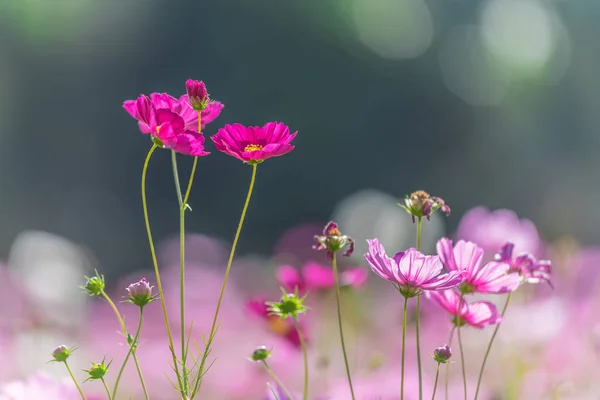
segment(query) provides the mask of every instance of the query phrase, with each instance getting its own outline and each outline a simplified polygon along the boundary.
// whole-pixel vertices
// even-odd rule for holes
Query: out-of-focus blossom
[[[290,144],[292,140],[296,137],[297,132],[291,133],[289,127],[280,122],[269,122],[261,127],[255,126],[251,127],[247,127],[240,124],[226,125],[215,134],[211,138],[214,143],[217,150],[232,156],[244,162],[254,164],[260,163],[272,157],[281,156],[290,152],[296,147]]]
[[[81,397],[72,380],[68,379],[56,380],[45,374],[40,373],[25,380],[8,383],[0,387],[0,400],[80,400]],[[94,396],[86,395],[88,400],[100,400],[101,396]]]
[[[345,249],[344,253],[342,255],[347,257],[351,256],[354,250],[354,240],[350,237],[341,233],[336,222],[331,221],[325,225],[322,235],[315,235],[315,239],[318,244],[313,245],[313,249],[320,251],[325,250],[327,253],[327,258],[329,262],[333,261],[334,254]]]
[[[334,288],[335,278],[331,267],[322,265],[315,262],[307,262],[300,271],[290,265],[285,265],[278,268],[276,272],[276,276],[279,284],[287,290],[293,290],[298,289],[300,293],[304,293],[312,291],[325,290]],[[358,267],[347,269],[340,274],[340,286],[358,287],[364,284],[367,278],[367,272],[364,268]]]
[[[509,265],[503,262],[491,261],[482,266],[484,251],[474,243],[461,240],[453,247],[452,239],[442,238],[437,243],[437,252],[445,268],[449,271],[463,271],[464,281],[460,286],[460,290],[465,294],[474,292],[485,293],[506,293],[511,292],[517,289],[521,282],[520,278],[514,274],[508,274],[509,269]]]
[[[484,207],[475,207],[464,214],[459,223],[456,235],[458,239],[462,239],[474,242],[479,246],[483,248],[487,256],[491,257],[508,241],[514,243],[516,253],[528,252],[538,256],[542,248],[542,242],[535,226],[530,220],[524,219],[519,219],[515,212],[510,210],[502,209],[491,211]]]
[[[452,322],[457,326],[462,326],[466,324],[478,328],[483,328],[489,325],[498,324],[502,319],[498,313],[497,309],[493,303],[486,301],[479,301],[471,303],[467,303],[455,290],[446,290],[435,292],[426,292],[425,296],[448,312],[452,317]]]
[[[552,271],[551,262],[548,260],[537,260],[533,255],[526,253],[516,256],[513,255],[514,251],[514,244],[510,242],[504,245],[496,256],[496,260],[509,265],[508,274],[515,273],[522,278],[523,282],[535,284],[542,282],[547,282],[552,288]]]
[[[426,217],[429,221],[432,214],[439,210],[440,210],[446,214],[446,216],[450,216],[451,211],[449,206],[445,204],[444,200],[438,197],[431,196],[425,191],[420,190],[414,192],[409,196],[405,196],[404,204],[397,204],[407,211],[412,217],[413,222],[415,222],[415,218],[419,218]]]
[[[372,270],[379,276],[393,283],[404,297],[410,297],[419,295],[424,291],[437,291],[453,288],[462,283],[464,279],[461,271],[454,270],[445,274],[441,274],[443,266],[438,256],[427,256],[412,248],[404,252],[397,252],[393,258],[388,257],[383,246],[378,239],[367,240],[369,247],[369,252],[364,255]]]

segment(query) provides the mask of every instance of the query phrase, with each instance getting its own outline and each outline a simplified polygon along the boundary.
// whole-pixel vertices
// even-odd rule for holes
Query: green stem
[[[64,363],[68,372],[74,383],[77,389],[83,400],[86,400],[86,397],[80,386],[77,381],[73,373],[66,360],[65,359]]]
[[[307,351],[303,335],[297,318],[293,318],[294,325],[297,331],[300,340],[303,358],[304,370],[304,379],[303,396],[303,400],[308,400],[308,389],[309,377],[308,364]]]
[[[133,355],[134,364],[135,364],[138,375],[140,378],[141,383],[144,394],[146,400],[149,400],[149,396],[145,382],[142,373],[136,354],[136,350],[134,350]]]
[[[436,374],[435,379],[433,391],[432,400],[435,400],[436,391],[439,377],[440,367],[440,363],[438,362],[436,370]]]
[[[464,395],[464,400],[467,400],[467,387],[466,374],[465,365],[464,354],[461,335],[461,328],[459,325],[457,328],[459,344],[461,359],[461,363],[463,379]]]
[[[140,313],[139,320],[135,336],[133,340],[129,345],[129,349],[127,354],[122,364],[116,379],[112,394],[112,399],[116,399],[116,395],[119,383],[124,370],[129,358],[132,354],[137,346],[143,320],[143,307],[140,307]]]
[[[422,380],[422,370],[420,348],[420,325],[419,321],[420,317],[420,300],[421,296],[418,296],[416,300],[416,314],[415,318],[416,336],[416,350],[418,374],[419,400],[422,400],[423,393]],[[418,216],[417,221],[417,237],[416,246],[417,252],[421,250],[422,223],[422,218]]]
[[[407,313],[408,297],[405,296],[404,299],[403,317],[402,336],[402,344],[401,367],[401,376],[400,399],[403,400],[404,398],[404,387],[405,365],[405,353],[406,333],[407,317]]]
[[[210,346],[216,333],[218,317],[220,309],[227,283],[235,252],[249,205],[255,183],[257,170],[257,164],[252,164],[252,173],[249,187],[246,199],[240,218],[230,253],[226,269],[222,286],[218,300],[209,335],[205,347],[204,353],[196,376],[195,387],[190,398],[194,398],[200,387],[204,370],[206,360],[210,351]]]
[[[474,400],[477,400],[478,395],[482,381],[484,369],[494,341],[500,327],[500,324],[497,324],[492,335],[485,354],[481,367],[479,374]],[[508,293],[501,315],[502,318],[504,318],[511,296],[511,293]]]
[[[176,152],[173,150],[171,150],[172,169],[173,169],[174,180],[177,194],[178,203],[180,208],[183,206],[183,202],[178,171],[177,161],[176,156]]]
[[[346,372],[351,394],[352,400],[354,400],[355,396],[350,371],[346,349],[345,344],[343,331],[341,310],[340,301],[340,292],[337,262],[335,253],[334,252],[332,261],[335,284],[335,288],[337,311],[338,322],[341,344],[343,354]]]
[[[113,398],[110,393],[110,391],[108,387],[104,378],[101,378],[101,380],[108,396],[108,400],[114,399]]]
[[[276,375],[272,369],[271,369],[266,360],[262,360],[262,362],[266,370],[275,382],[281,389],[288,398],[290,400],[294,400],[292,395],[289,391]]]
[[[448,400],[449,396],[449,373],[450,363],[448,362],[446,363],[445,378],[445,399]],[[452,344],[454,332],[456,328],[455,324],[451,330],[451,331],[448,343],[448,346],[452,348]]]
[[[177,358],[175,354],[172,335],[167,312],[157,259],[150,226],[147,204],[146,193],[146,178],[148,165],[151,157],[158,145],[154,144],[148,153],[144,163],[141,182],[141,186],[142,204],[146,229],[151,253],[155,273],[159,295],[169,343],[169,349],[170,349],[173,361],[173,367],[178,379],[179,387],[182,388],[183,386],[179,369]]]

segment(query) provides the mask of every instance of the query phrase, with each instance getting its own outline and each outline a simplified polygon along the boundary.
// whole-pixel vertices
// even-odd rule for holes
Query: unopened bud
[[[444,345],[446,346],[439,347],[435,349],[434,354],[434,359],[439,363],[447,363],[450,358],[451,358],[452,354],[450,347],[448,345]]]

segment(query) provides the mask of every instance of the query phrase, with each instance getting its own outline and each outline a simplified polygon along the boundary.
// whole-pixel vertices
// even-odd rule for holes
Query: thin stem
[[[402,336],[402,344],[401,367],[401,378],[400,399],[403,400],[404,398],[404,392],[405,358],[406,329],[407,321],[407,313],[408,297],[405,296],[404,299],[403,317]]]
[[[86,397],[80,386],[77,381],[71,369],[66,360],[64,362],[66,368],[76,387],[83,400],[86,400]]]
[[[149,400],[149,396],[145,382],[142,373],[136,354],[136,350],[134,350],[133,355],[134,364],[135,364],[137,372],[140,378],[141,383],[144,394],[146,400]]]
[[[108,387],[104,378],[101,378],[101,380],[108,396],[108,400],[114,399],[113,398],[110,393],[110,391]]]
[[[420,317],[420,300],[421,296],[418,296],[416,300],[416,314],[415,318],[416,336],[416,350],[418,373],[419,400],[422,400],[423,393],[422,380],[422,370],[420,348],[420,325],[419,321]],[[419,252],[421,249],[422,223],[422,218],[418,216],[417,221],[417,233],[416,248]]]
[[[126,337],[124,338],[129,338],[124,321],[114,302],[113,303],[112,299],[102,290],[101,295],[107,302],[113,310],[119,322],[121,328],[122,334]],[[136,367],[146,398],[148,399],[147,389],[146,388],[145,383],[139,364],[136,353],[134,351],[133,355],[133,359],[135,363]]]
[[[495,338],[497,334],[501,324],[497,324],[492,335],[485,354],[481,367],[479,374],[474,400],[477,400],[478,394],[479,392],[485,366]],[[501,316],[503,318],[505,314],[511,297],[511,293],[508,293],[505,304],[502,311]]]
[[[436,370],[436,374],[433,391],[432,400],[436,399],[435,398],[438,381],[439,377],[440,367],[440,363],[438,362]]]
[[[350,370],[346,350],[343,332],[342,319],[340,301],[340,292],[337,262],[335,253],[334,252],[332,262],[335,284],[335,288],[337,311],[338,322],[341,344],[345,366],[352,399],[355,399],[354,389],[353,388]]]
[[[289,391],[276,375],[272,369],[271,369],[266,360],[262,360],[262,362],[266,370],[275,382],[281,389],[288,398],[290,400],[294,400],[292,395]]]
[[[140,313],[139,320],[135,336],[133,340],[129,345],[129,349],[127,354],[122,364],[116,379],[112,394],[112,398],[115,399],[119,383],[124,370],[129,358],[134,351],[137,346],[143,320],[143,307],[140,307]]]
[[[301,346],[303,358],[304,370],[304,379],[303,396],[303,400],[308,400],[308,389],[309,375],[308,366],[307,351],[304,338],[297,318],[293,318],[294,325],[297,331]]]
[[[445,378],[445,399],[448,400],[449,396],[449,374],[450,362],[446,363]],[[448,346],[452,347],[453,337],[456,328],[455,324],[451,330],[449,339],[448,344]]]
[[[176,152],[173,150],[171,150],[171,154],[172,166],[174,178],[178,202],[180,209],[183,205],[182,193],[181,191],[180,182],[178,173],[178,169],[176,156]]]
[[[229,257],[220,294],[218,300],[216,309],[212,323],[209,336],[205,346],[205,350],[196,377],[195,387],[190,398],[193,398],[199,389],[204,371],[204,368],[206,360],[210,351],[210,346],[216,333],[218,317],[220,309],[227,283],[236,248],[241,232],[250,201],[255,183],[257,170],[257,164],[252,164],[252,173],[245,203],[243,207],[239,222],[232,246]]]
[[[464,395],[464,399],[467,400],[467,389],[466,372],[465,367],[464,354],[461,335],[461,330],[459,325],[457,329],[459,344],[461,359],[461,363],[463,379]]]
[[[156,278],[159,295],[169,342],[169,348],[171,352],[173,361],[173,367],[176,373],[178,379],[179,387],[183,387],[179,370],[177,358],[174,351],[173,340],[166,307],[157,259],[150,226],[147,204],[146,193],[146,179],[148,164],[153,153],[156,149],[158,145],[153,145],[146,158],[144,163],[141,182],[141,186],[142,204],[146,229]]]

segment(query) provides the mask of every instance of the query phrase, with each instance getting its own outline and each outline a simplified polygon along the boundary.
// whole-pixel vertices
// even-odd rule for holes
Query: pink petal
[[[309,262],[304,265],[302,269],[302,274],[306,283],[307,290],[318,289],[324,289],[328,288],[333,287],[335,283],[333,271],[331,267],[327,266],[323,266],[319,264],[313,262]]]
[[[517,289],[521,282],[521,277],[516,273],[507,273],[510,266],[508,264],[492,261],[485,265],[478,271],[476,275],[467,278],[467,282],[478,292],[483,293],[506,293],[511,292]]]
[[[275,273],[278,283],[287,290],[293,290],[297,287],[299,291],[303,291],[305,289],[305,285],[297,269],[290,265],[285,265],[278,268]]]

